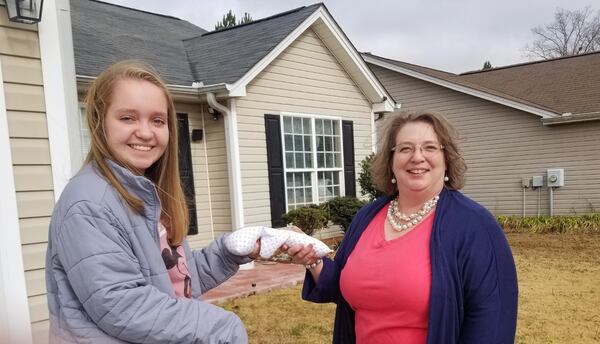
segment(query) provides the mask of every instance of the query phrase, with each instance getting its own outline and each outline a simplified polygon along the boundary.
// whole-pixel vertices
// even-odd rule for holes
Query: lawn
[[[600,343],[600,235],[508,233],[508,238],[514,254],[519,276],[520,300],[516,343],[522,344],[581,343]],[[242,318],[247,327],[251,343],[271,344],[300,343],[331,343],[334,305],[330,304],[321,305],[302,301],[300,297],[300,286],[235,300],[221,305],[235,312]]]

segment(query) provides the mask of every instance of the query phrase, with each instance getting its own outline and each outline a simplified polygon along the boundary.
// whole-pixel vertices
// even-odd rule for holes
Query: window
[[[287,205],[287,211],[292,210],[312,203],[316,204],[324,202],[334,197],[342,195],[343,162],[341,144],[342,140],[341,133],[341,120],[299,115],[282,115],[283,123],[282,129],[283,133],[283,146],[285,165],[285,185]]]

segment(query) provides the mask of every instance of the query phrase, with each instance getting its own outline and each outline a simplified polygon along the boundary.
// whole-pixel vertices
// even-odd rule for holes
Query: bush
[[[594,214],[573,216],[547,216],[533,217],[511,216],[497,216],[496,219],[503,229],[507,232],[549,233],[600,233],[600,214]]]
[[[378,197],[382,195],[382,193],[374,187],[370,170],[371,164],[374,157],[376,153],[372,153],[367,156],[359,163],[360,167],[360,171],[358,179],[359,184],[361,188],[361,196],[368,196],[369,200],[371,201]]]
[[[286,223],[295,225],[301,229],[308,235],[312,235],[315,229],[322,228],[326,226],[329,220],[326,211],[315,205],[308,205],[310,206],[298,208],[282,215],[282,218]]]
[[[329,216],[329,219],[335,224],[340,225],[343,231],[345,232],[354,217],[360,208],[365,205],[366,202],[353,197],[336,197],[329,200],[321,205],[324,210],[326,211]]]

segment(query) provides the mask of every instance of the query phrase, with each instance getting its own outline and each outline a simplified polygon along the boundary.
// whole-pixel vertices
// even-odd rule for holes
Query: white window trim
[[[6,108],[5,93],[2,69],[0,64],[0,180],[2,180],[2,187],[0,187],[0,342],[32,344],[32,337],[25,277],[23,264],[17,201],[14,179],[10,139],[8,128],[8,121]]]
[[[345,195],[344,157],[343,150],[343,144],[344,140],[342,126],[342,117],[337,116],[302,113],[284,112],[280,112],[280,131],[283,159],[284,196],[286,212],[289,212],[287,172],[312,172],[311,181],[313,190],[312,195],[312,204],[319,204],[318,189],[318,178],[317,173],[322,172],[333,171],[340,172],[340,196]],[[293,169],[293,171],[289,171],[287,167],[287,163],[285,155],[285,135],[284,130],[283,117],[298,117],[311,119],[311,127],[312,129],[311,138],[313,150],[313,158],[314,168]],[[321,119],[338,121],[339,125],[340,139],[341,151],[340,149],[341,159],[341,168],[322,168],[320,169],[316,167],[317,162],[316,155],[316,136],[315,119]]]

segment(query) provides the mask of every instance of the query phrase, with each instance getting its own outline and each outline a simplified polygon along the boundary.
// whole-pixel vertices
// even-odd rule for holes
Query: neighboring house
[[[0,6],[0,176],[2,182],[0,189],[0,342],[43,343],[47,341],[48,322],[44,270],[48,226],[54,204],[68,180],[80,167],[90,141],[82,119],[84,94],[93,79],[107,66],[122,59],[135,58],[151,63],[164,78],[174,96],[180,130],[191,135],[180,135],[180,159],[185,190],[191,206],[190,244],[195,248],[205,245],[218,235],[246,225],[282,226],[281,215],[288,210],[305,204],[322,202],[334,196],[360,195],[355,176],[360,160],[372,151],[375,138],[374,117],[397,106],[322,4],[303,7],[247,24],[214,32],[208,32],[180,19],[90,0],[45,0],[42,21],[37,26],[9,23],[4,6]]]
[[[20,24],[8,21],[7,13],[4,1],[0,2],[0,343],[47,343],[48,317],[44,276],[44,260],[50,217],[56,197],[74,170],[70,160],[69,141],[65,140],[69,131],[65,113],[77,111],[76,92],[67,0],[45,0],[42,21],[36,25]]]
[[[364,59],[396,101],[402,104],[402,110],[428,109],[441,112],[446,115],[459,131],[464,154],[468,166],[467,181],[464,192],[484,205],[495,214],[535,215],[540,214],[576,214],[597,212],[600,208],[600,88],[600,52],[569,57],[526,63],[480,71],[469,72],[458,75],[364,53]],[[564,169],[564,186],[552,189],[548,188],[548,169]],[[534,176],[542,177],[542,187],[532,188],[531,181]]]

